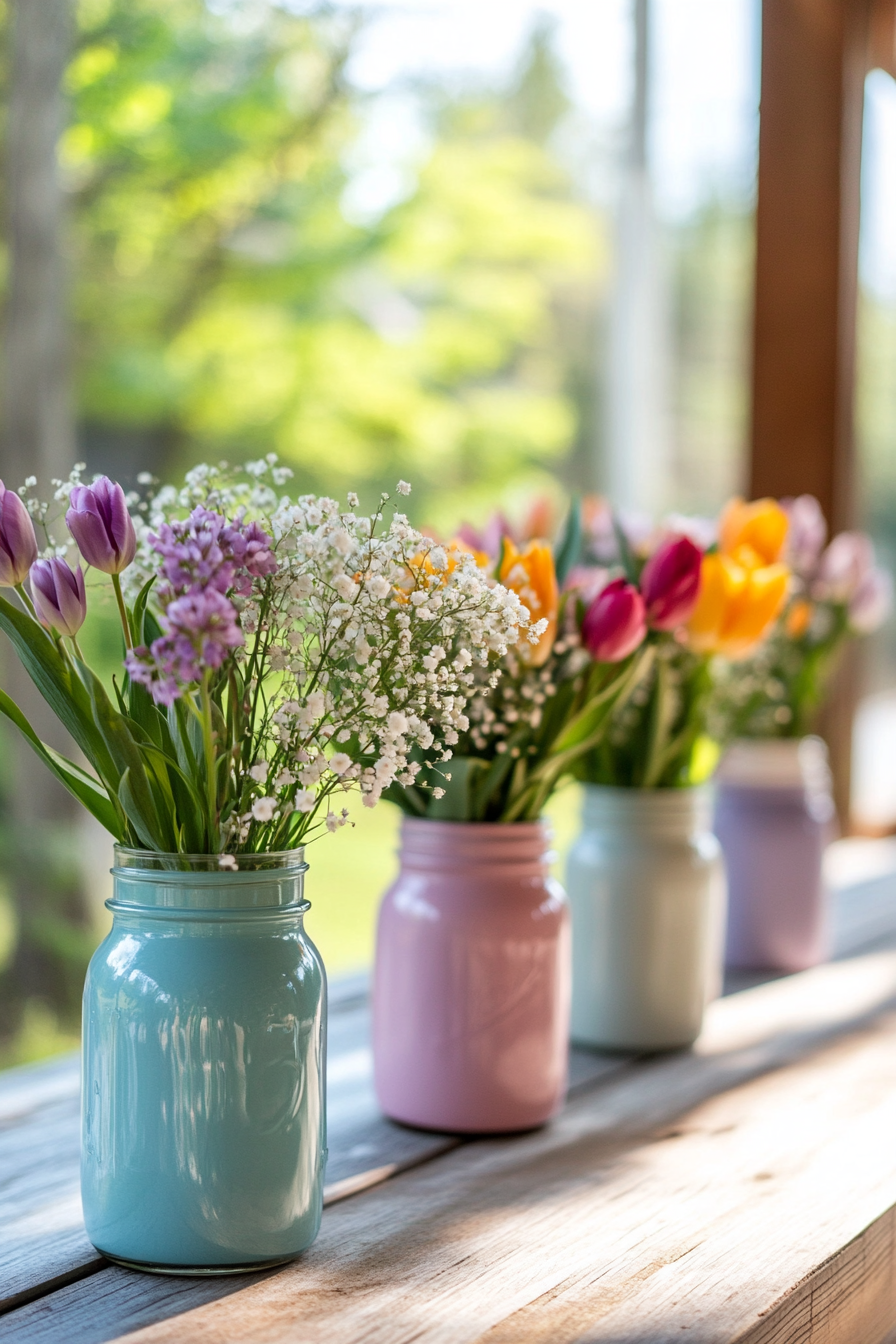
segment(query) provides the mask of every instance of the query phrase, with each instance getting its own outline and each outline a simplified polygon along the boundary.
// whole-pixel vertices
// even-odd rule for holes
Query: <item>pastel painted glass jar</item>
[[[700,1033],[706,1005],[721,992],[725,880],[719,843],[710,830],[711,805],[708,791],[702,788],[648,789],[585,785],[582,829],[568,857],[567,884],[572,915],[573,959],[572,1038],[579,1043],[604,1048],[651,1051],[689,1046]]]
[[[293,1259],[315,1239],[321,1218],[326,1151],[325,1082],[326,980],[320,957],[304,931],[303,851],[240,857],[238,871],[221,871],[214,856],[165,855],[115,848],[112,929],[91,960],[84,991],[82,1091],[82,1199],[87,1232],[94,1246],[110,1259],[134,1267],[174,1273],[227,1273]]]
[[[549,874],[548,830],[540,823],[513,824],[442,822],[405,818],[402,827],[399,876],[382,901],[378,927],[373,1000],[374,1073],[378,1100],[386,1115],[409,1125],[450,1132],[481,1133],[531,1129],[546,1122],[564,1103],[567,1082],[569,1001],[569,918],[564,890]]]
[[[828,956],[830,937],[829,897],[823,875],[823,853],[834,834],[835,814],[826,746],[818,737],[798,739],[736,741],[729,750],[719,769],[714,827],[723,847],[728,872],[729,898],[726,963],[730,968],[798,971],[816,965]]]

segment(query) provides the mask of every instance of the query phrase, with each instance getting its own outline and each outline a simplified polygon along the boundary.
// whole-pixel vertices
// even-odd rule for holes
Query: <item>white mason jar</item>
[[[700,1033],[705,1006],[721,992],[725,904],[725,879],[720,847],[710,828],[711,798],[707,788],[646,789],[585,785],[582,831],[569,854],[567,876],[573,943],[572,1039],[582,1044],[620,1049],[655,1050],[689,1046]]]

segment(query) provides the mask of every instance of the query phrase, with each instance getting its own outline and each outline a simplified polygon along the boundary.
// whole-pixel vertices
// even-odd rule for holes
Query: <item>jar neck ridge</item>
[[[237,855],[237,869],[221,868],[215,855],[167,855],[116,847],[112,899],[106,904],[115,914],[132,911],[147,915],[155,913],[199,918],[274,915],[278,913],[300,913],[309,907],[304,899],[304,874],[307,870],[303,849],[272,855]]]
[[[645,838],[685,839],[711,830],[711,791],[707,786],[654,789],[618,787],[599,785],[585,785],[583,805],[583,824],[585,828],[630,836],[639,835]]]

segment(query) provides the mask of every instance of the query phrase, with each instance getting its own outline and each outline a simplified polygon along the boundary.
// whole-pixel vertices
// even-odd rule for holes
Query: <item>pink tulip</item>
[[[849,602],[848,609],[848,616],[851,629],[859,634],[869,634],[879,627],[890,613],[893,600],[893,582],[889,573],[878,568],[872,568],[860,581]]]
[[[0,587],[14,587],[23,582],[38,555],[38,546],[32,521],[23,502],[15,492],[5,488],[0,480]]]
[[[634,586],[621,578],[613,581],[596,597],[587,610],[582,625],[583,642],[596,661],[612,663],[622,661],[640,645],[646,636],[646,612],[643,598]]]
[[[578,599],[586,605],[590,605],[599,594],[604,590],[608,583],[609,573],[606,568],[587,565],[578,565],[571,568],[563,584],[563,591],[574,593]]]
[[[686,536],[678,536],[665,541],[648,560],[641,574],[640,587],[646,609],[647,620],[653,628],[666,631],[674,629],[687,621],[693,612],[699,594],[702,557],[702,550]]]
[[[872,543],[865,533],[855,532],[842,532],[835,537],[821,556],[812,592],[816,598],[838,602],[849,602],[867,576],[874,569],[874,555]]]
[[[518,540],[513,527],[501,511],[496,511],[489,519],[482,529],[477,529],[467,523],[462,524],[457,532],[457,537],[473,550],[483,552],[493,558],[497,557],[500,551],[502,541],[505,537],[515,541]]]

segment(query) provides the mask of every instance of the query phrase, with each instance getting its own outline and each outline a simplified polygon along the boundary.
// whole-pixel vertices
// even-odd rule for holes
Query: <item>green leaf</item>
[[[145,619],[149,594],[155,582],[155,575],[142,586],[133,606],[132,618],[137,644],[149,644],[156,636],[153,632],[145,633]]]
[[[450,780],[436,770],[431,771],[431,782],[437,787],[444,789],[444,796],[438,798],[432,797],[427,812],[428,817],[434,820],[451,821],[468,821],[474,818],[471,812],[472,796],[477,776],[488,770],[489,763],[481,758],[469,757],[458,757],[450,760],[445,767],[445,774],[451,774]]]
[[[118,774],[119,781],[118,794],[127,815],[145,844],[153,849],[168,852],[172,837],[159,812],[138,741],[131,730],[143,734],[138,725],[118,712],[113,706],[100,681],[92,671],[82,664],[83,671],[88,681],[95,720]],[[129,777],[126,791],[122,794],[122,782],[125,775]]]
[[[158,818],[155,818],[155,826],[148,814],[144,797],[138,800],[131,786],[131,769],[126,769],[120,780],[118,795],[122,806],[142,845],[148,849],[166,853],[164,845],[159,843]],[[144,778],[141,793],[148,787]]]
[[[563,533],[557,546],[554,561],[558,584],[561,588],[570,571],[578,561],[581,553],[582,537],[581,504],[578,497],[573,497],[564,527]]]
[[[41,741],[21,710],[7,694],[0,689],[0,711],[18,727],[41,760],[56,777],[118,841],[124,841],[127,837],[123,819],[100,781]]]
[[[615,513],[612,517],[612,524],[617,543],[621,563],[628,581],[637,586],[639,578],[639,569],[626,535]]]
[[[0,628],[8,635],[22,663],[41,695],[84,753],[112,795],[117,789],[118,773],[95,721],[90,697],[83,682],[76,676],[54,641],[34,619],[0,596]]]

